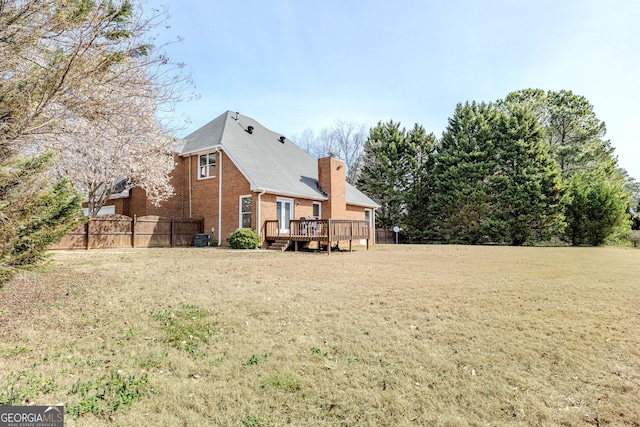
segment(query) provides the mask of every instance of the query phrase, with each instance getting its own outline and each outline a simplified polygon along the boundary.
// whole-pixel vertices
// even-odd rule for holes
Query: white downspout
[[[377,235],[376,230],[376,224],[377,208],[373,208],[372,210],[373,220],[373,226],[372,224],[373,230],[372,229],[373,237],[373,243],[374,245],[377,244],[376,239]]]
[[[216,151],[220,154],[219,169],[219,188],[218,199],[219,197],[218,204],[218,245],[222,246],[222,235],[221,231],[222,227],[222,173],[222,161],[223,153],[219,150]]]
[[[261,237],[261,196],[265,194],[267,190],[262,190],[258,195],[258,202],[257,200],[258,206],[257,224],[258,232],[258,236]]]
[[[192,155],[189,155],[188,161],[189,163],[189,176],[188,181],[189,189],[189,218],[192,218],[192,164],[191,166],[192,160]]]

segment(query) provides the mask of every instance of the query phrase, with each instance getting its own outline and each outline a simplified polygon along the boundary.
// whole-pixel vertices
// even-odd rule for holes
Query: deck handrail
[[[300,219],[290,221],[289,231],[286,233],[280,230],[280,221],[276,220],[268,220],[264,222],[265,238],[268,240],[275,240],[279,238],[288,238],[289,240],[310,241],[338,241],[367,239],[371,239],[370,228],[370,223],[365,220],[347,220],[325,219]]]

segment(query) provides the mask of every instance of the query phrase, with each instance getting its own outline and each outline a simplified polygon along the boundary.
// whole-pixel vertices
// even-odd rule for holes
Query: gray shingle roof
[[[281,134],[268,130],[256,121],[241,114],[236,122],[236,113],[228,111],[218,117],[186,137],[184,146],[180,152],[181,155],[200,153],[220,146],[250,182],[252,190],[257,191],[265,190],[270,193],[320,200],[328,199],[318,188],[317,161],[286,137],[283,144],[280,140]],[[346,196],[348,204],[372,207],[378,206],[375,202],[347,182]],[[252,134],[246,130],[251,126]]]

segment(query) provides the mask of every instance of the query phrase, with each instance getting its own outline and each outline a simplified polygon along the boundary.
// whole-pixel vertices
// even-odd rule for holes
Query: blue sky
[[[607,124],[607,135],[616,149],[620,165],[640,180],[640,147],[637,129],[640,93],[640,0],[552,0],[526,1],[508,0],[393,1],[227,0],[149,0],[146,7],[168,6],[171,28],[161,34],[161,41],[184,37],[182,43],[170,45],[167,51],[172,60],[186,63],[186,70],[191,73],[200,99],[179,105],[178,112],[187,115],[192,123],[178,135],[183,137],[228,109],[246,114],[272,130],[291,137],[310,127],[318,132],[338,119],[351,120],[373,126],[379,121],[398,120],[407,128],[419,123],[440,137],[457,103],[467,101],[494,101],[512,91],[531,87],[552,90],[568,89],[587,98],[594,105],[597,116]]]

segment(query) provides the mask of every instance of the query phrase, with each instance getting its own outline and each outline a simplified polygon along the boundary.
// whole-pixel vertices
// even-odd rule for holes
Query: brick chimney
[[[344,162],[335,157],[334,153],[329,153],[329,157],[322,158],[318,160],[318,184],[321,190],[330,198],[322,204],[322,219],[346,219],[346,185],[345,166]]]

